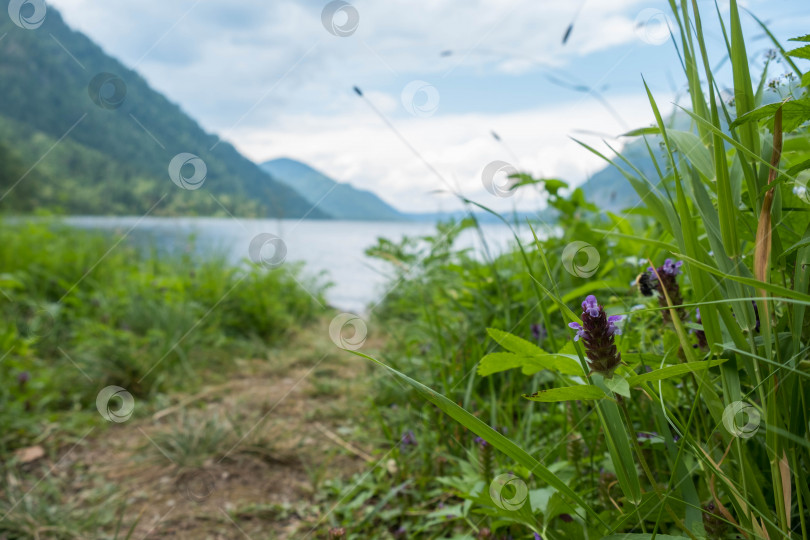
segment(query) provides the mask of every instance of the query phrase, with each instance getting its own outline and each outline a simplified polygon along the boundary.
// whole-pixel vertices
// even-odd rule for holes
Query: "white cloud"
[[[582,55],[633,40],[633,16],[642,0],[620,0],[590,3],[582,11],[567,46],[561,45],[561,36],[574,15],[577,6],[559,2],[528,0],[477,0],[389,0],[385,2],[354,1],[361,19],[356,33],[346,38],[333,37],[321,24],[321,9],[327,2],[245,0],[236,4],[206,0],[146,0],[114,3],[85,0],[51,0],[71,25],[88,34],[109,52],[143,73],[150,83],[196,117],[209,130],[225,130],[259,101],[260,105],[242,122],[265,126],[292,102],[301,110],[327,112],[331,89],[361,82],[382,83],[395,76],[407,80],[454,72],[463,68],[491,66],[506,72],[524,73],[541,64],[560,66]],[[439,51],[453,49],[451,58],[439,58]]]
[[[565,135],[569,133],[594,145],[602,146],[598,137],[574,131],[579,129],[619,134],[623,128],[602,106],[592,100],[586,99],[560,106],[502,114],[468,114],[412,118],[394,122],[395,128],[443,177],[443,181],[418,157],[359,99],[342,114],[327,118],[311,115],[288,114],[278,119],[278,125],[270,129],[242,128],[233,133],[238,149],[258,162],[279,157],[290,157],[307,162],[333,178],[378,193],[388,202],[405,211],[430,210],[441,204],[445,209],[459,207],[454,198],[445,196],[438,200],[432,191],[457,188],[465,195],[499,209],[509,209],[518,199],[497,199],[484,190],[480,175],[486,164],[498,159],[514,163],[510,150],[519,158],[518,168],[538,176],[556,176],[579,183],[590,174],[603,167],[604,163]],[[635,127],[646,125],[653,119],[649,109],[637,106],[645,97],[641,95],[629,95],[612,100],[613,105],[626,122]],[[518,200],[520,208],[531,209],[541,202],[537,196],[527,194]],[[490,135],[493,128],[508,146],[508,151]],[[659,103],[666,112],[667,96],[660,96]]]

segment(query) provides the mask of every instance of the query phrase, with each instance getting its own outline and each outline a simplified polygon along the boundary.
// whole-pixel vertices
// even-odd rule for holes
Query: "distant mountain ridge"
[[[619,213],[623,210],[630,209],[639,204],[640,198],[630,183],[617,168],[609,164],[594,174],[580,186],[589,202],[596,204],[601,210]],[[658,176],[655,164],[643,140],[635,140],[626,145],[621,151],[622,155],[627,159],[649,179],[654,183],[658,184]],[[656,158],[661,170],[665,170],[666,166],[662,155]],[[652,148],[657,148],[657,141],[651,141]]]
[[[294,189],[312,204],[317,206],[336,219],[391,221],[407,221],[409,217],[386,203],[382,199],[372,192],[355,188],[347,183],[339,183],[321,172],[306,164],[289,158],[279,158],[262,163],[261,168],[279,181]]]
[[[19,213],[41,210],[78,214],[231,215],[248,217],[331,218],[322,208],[315,208],[288,185],[278,182],[226,142],[206,132],[179,107],[151,88],[141,76],[109,56],[86,36],[67,27],[57,9],[49,5],[43,24],[35,29],[21,29],[6,16],[0,17],[0,147],[15,172],[22,167],[23,173],[0,171],[0,209]],[[206,167],[177,166],[177,174],[187,178],[199,171],[199,182],[187,190],[174,184],[168,173],[173,157],[186,152],[199,157]]]

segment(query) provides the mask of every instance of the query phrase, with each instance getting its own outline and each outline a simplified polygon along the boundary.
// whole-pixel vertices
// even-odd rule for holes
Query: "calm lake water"
[[[214,218],[69,217],[62,220],[67,224],[82,228],[109,230],[126,235],[130,241],[152,245],[167,252],[193,249],[189,237],[194,236],[193,248],[202,253],[225,253],[234,264],[249,260],[249,247],[256,236],[262,233],[274,234],[283,240],[287,251],[284,265],[293,261],[302,261],[305,266],[305,274],[311,276],[323,274],[322,280],[334,283],[326,295],[330,304],[342,310],[362,314],[385,294],[393,270],[386,263],[366,256],[363,251],[377,243],[378,236],[398,242],[403,236],[435,235],[436,230],[433,224],[419,223],[301,220],[270,220]],[[515,241],[506,225],[487,224],[481,226],[491,253],[495,254],[501,252]],[[482,243],[477,231],[468,229],[462,232],[456,243],[456,247],[470,248],[482,257]],[[524,242],[532,237],[527,228],[518,234]],[[263,257],[273,257],[273,247],[262,250]]]

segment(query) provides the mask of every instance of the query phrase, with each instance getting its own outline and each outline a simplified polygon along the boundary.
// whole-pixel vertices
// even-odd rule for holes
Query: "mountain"
[[[38,210],[79,214],[226,215],[250,217],[331,218],[285,184],[277,181],[229,144],[208,133],[178,107],[148,85],[142,77],[109,56],[84,35],[67,27],[58,11],[49,5],[44,21],[38,28],[23,29],[6,16],[0,17],[0,151],[0,209],[18,213]],[[174,160],[174,179],[170,178],[169,167],[176,155],[188,153]]]
[[[386,203],[372,192],[357,189],[346,183],[339,183],[304,163],[288,158],[280,158],[261,163],[261,168],[272,176],[298,192],[311,203],[337,219],[356,220],[397,221],[409,220],[408,217]]]
[[[596,173],[580,186],[584,192],[588,201],[597,205],[601,210],[618,213],[626,209],[631,209],[639,203],[640,199],[629,181],[611,164]],[[650,156],[644,141],[640,139],[630,142],[621,151],[622,155],[627,159],[649,179],[654,183],[658,183],[658,174],[655,167],[655,163]],[[662,171],[666,170],[666,163],[660,151],[657,159],[658,165]],[[648,137],[651,147],[655,152],[659,146],[656,137]],[[619,159],[618,163],[626,170],[630,169]]]

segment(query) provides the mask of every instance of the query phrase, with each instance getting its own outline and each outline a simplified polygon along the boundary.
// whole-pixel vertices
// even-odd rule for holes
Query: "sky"
[[[559,177],[577,186],[605,165],[573,140],[622,146],[621,133],[650,124],[653,118],[643,85],[647,81],[662,111],[672,110],[676,102],[684,106],[684,76],[667,30],[672,21],[667,2],[651,0],[573,0],[569,2],[539,0],[352,0],[348,2],[269,0],[137,0],[50,0],[70,26],[88,35],[108,53],[136,71],[201,124],[257,163],[285,156],[302,161],[338,180],[374,192],[401,211],[426,212],[461,208],[455,192],[498,210],[531,210],[543,205],[539,195],[524,189],[512,197],[497,197],[486,190],[482,173],[490,162],[501,160],[538,177]],[[810,8],[806,0],[750,0],[741,4],[765,21],[780,40],[808,33]],[[721,64],[725,49],[713,2],[700,1],[712,64]],[[743,14],[754,75],[771,45],[749,15]],[[720,86],[730,86],[731,74],[720,65]],[[728,16],[728,0],[719,0],[721,14]],[[786,70],[779,64],[769,72],[776,77]],[[562,40],[571,22],[575,22],[566,42]],[[356,86],[363,91],[362,99],[352,89]]]

